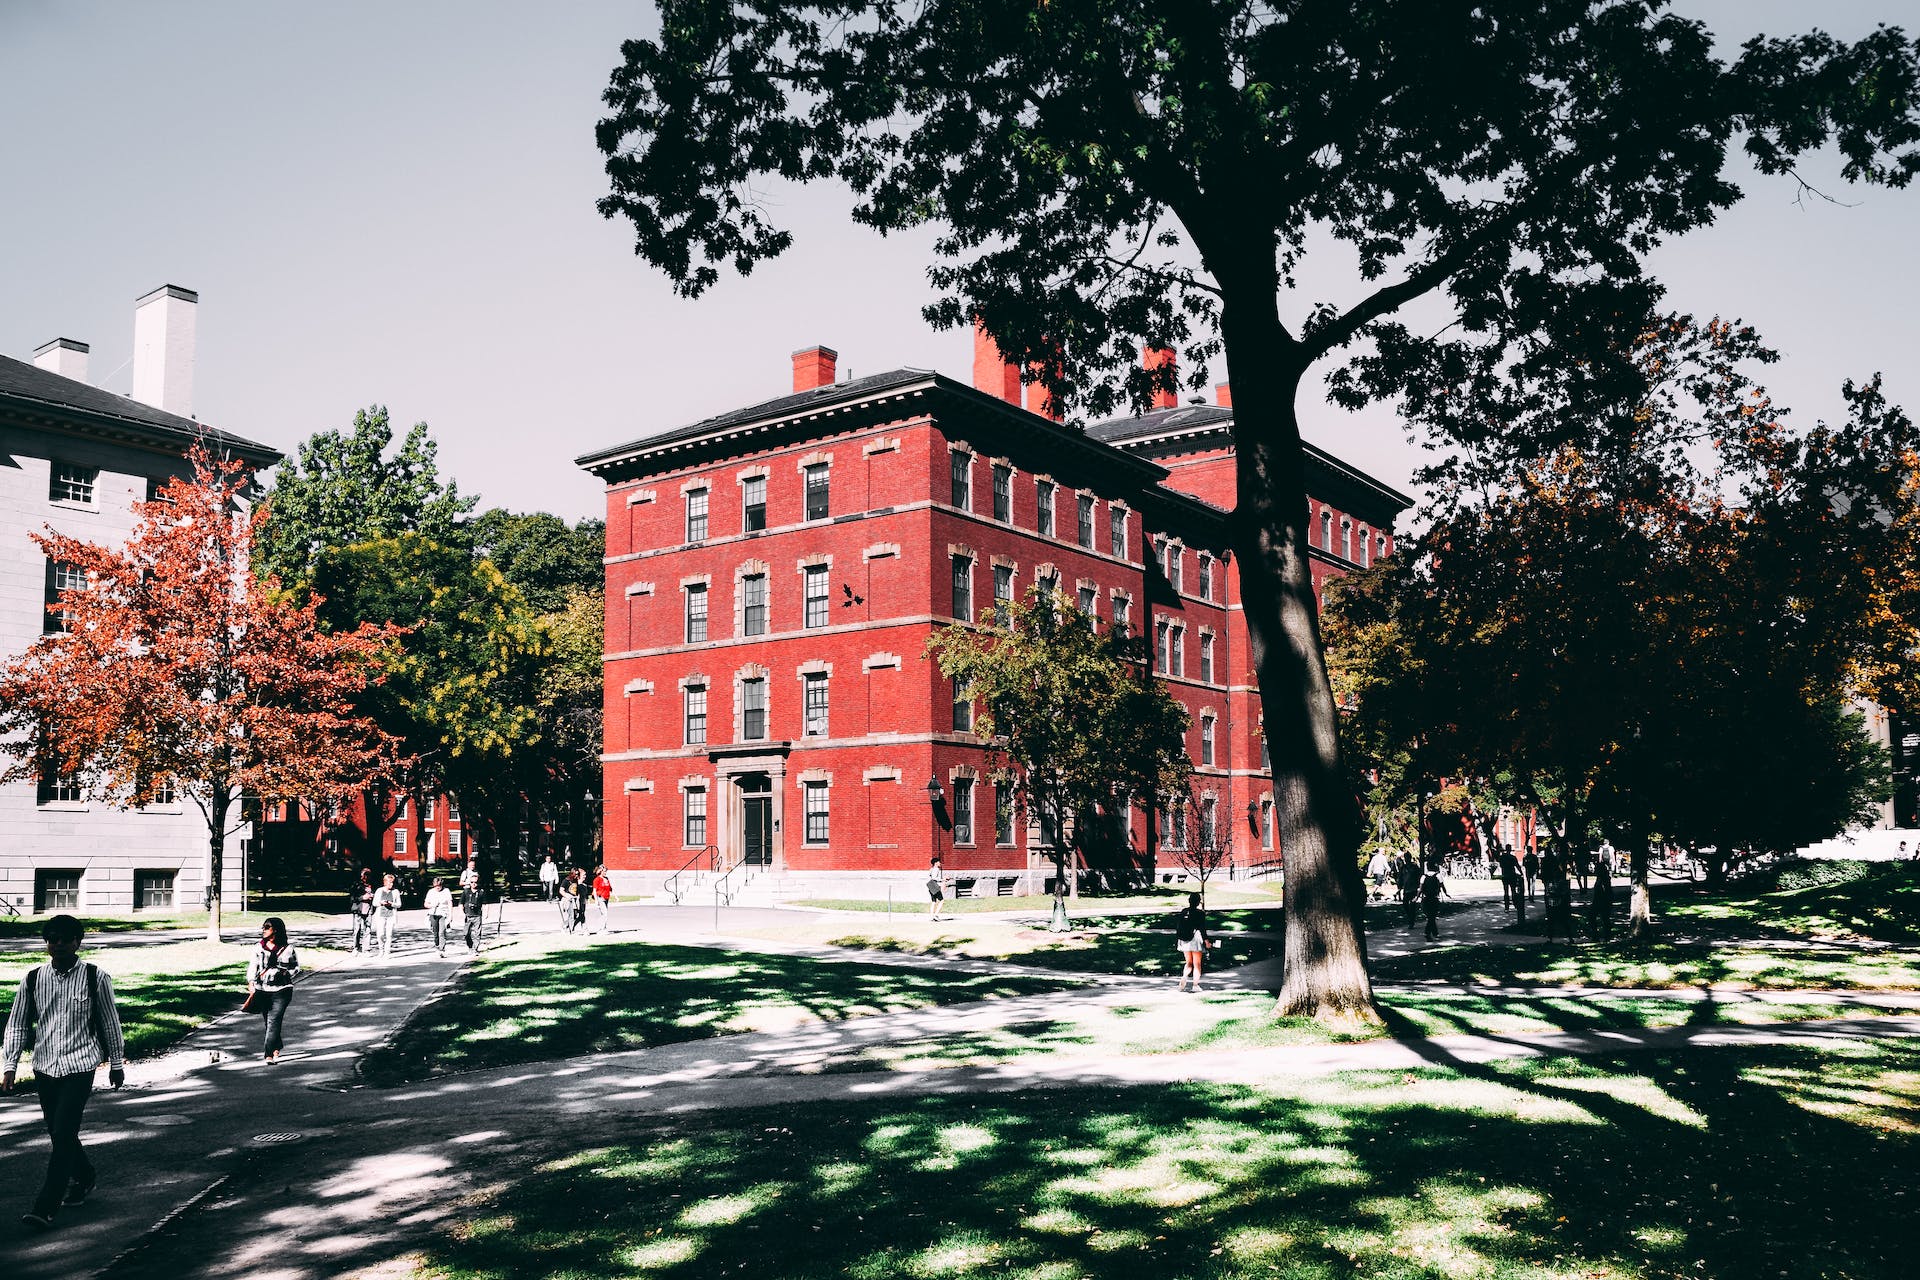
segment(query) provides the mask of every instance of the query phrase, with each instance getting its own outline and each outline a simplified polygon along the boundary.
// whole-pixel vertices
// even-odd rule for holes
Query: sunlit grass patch
[[[993,960],[1071,971],[1176,977],[1181,966],[1169,917],[1114,916],[1079,919],[1068,933],[1053,933],[1035,923],[987,919],[930,921],[925,915],[900,915],[876,920],[801,919],[775,926],[759,926],[742,930],[743,936],[897,954]],[[1278,936],[1252,936],[1244,929],[1221,930],[1219,948],[1207,955],[1208,970],[1229,969],[1279,955],[1281,945]],[[1267,917],[1262,930],[1280,927],[1278,913],[1248,911],[1239,915]]]
[[[1839,948],[1778,948],[1657,941],[1638,943],[1626,942],[1576,948],[1517,946],[1449,948],[1380,960],[1375,966],[1376,981],[1539,986],[1601,986],[1652,989],[1676,987],[1719,987],[1730,990],[1855,989],[1920,990],[1920,951],[1891,948],[1866,952]]]

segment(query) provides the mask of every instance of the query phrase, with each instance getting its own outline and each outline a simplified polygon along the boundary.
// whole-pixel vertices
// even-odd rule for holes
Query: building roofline
[[[279,463],[284,455],[273,447],[111,393],[88,383],[74,381],[11,357],[0,356],[0,412],[10,410],[40,417],[59,428],[118,439],[171,453],[181,453],[198,440],[229,451],[259,469]]]

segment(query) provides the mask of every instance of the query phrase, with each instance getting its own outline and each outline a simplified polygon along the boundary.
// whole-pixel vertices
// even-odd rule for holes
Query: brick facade
[[[1078,432],[1021,406],[1019,381],[983,340],[970,386],[911,369],[835,384],[830,349],[795,353],[795,394],[580,459],[607,483],[605,863],[629,887],[651,887],[713,846],[726,861],[750,854],[773,871],[822,877],[922,873],[936,847],[948,872],[1046,873],[1052,856],[1033,814],[996,824],[997,788],[984,744],[956,714],[954,690],[923,653],[930,634],[990,608],[997,588],[1018,599],[1044,575],[1067,596],[1155,641],[1156,667],[1190,712],[1195,801],[1212,809],[1219,839],[1242,867],[1276,860],[1257,711],[1226,521],[1233,485],[1228,409],[1167,409]],[[1356,529],[1383,540],[1365,558],[1391,549],[1390,523],[1407,499],[1319,453],[1312,474],[1327,481],[1324,506],[1353,539],[1315,554],[1316,581],[1362,560]],[[1154,817],[1136,808],[1128,831],[1137,869],[1173,862]],[[936,826],[926,784],[939,782],[945,821]]]

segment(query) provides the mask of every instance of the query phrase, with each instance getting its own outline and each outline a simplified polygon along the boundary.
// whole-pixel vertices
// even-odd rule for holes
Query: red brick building
[[[1187,824],[1164,824],[1136,809],[1127,834],[1136,868],[1171,865],[1180,840],[1216,839],[1241,867],[1277,863],[1266,765],[1226,518],[1233,491],[1230,403],[1176,406],[1075,430],[1024,404],[1017,372],[982,339],[971,386],[911,368],[836,383],[836,353],[817,347],[794,356],[794,393],[578,459],[608,485],[604,857],[627,892],[653,886],[704,854],[818,881],[923,874],[936,844],[950,875],[1007,890],[1029,871],[1036,891],[1050,873],[1052,825],[1013,810],[971,725],[970,705],[922,654],[929,635],[1045,579],[1099,620],[1152,637],[1156,668],[1191,712],[1195,810]],[[1392,550],[1391,522],[1410,500],[1318,450],[1310,450],[1316,582]],[[935,827],[927,782],[938,781],[946,824]]]

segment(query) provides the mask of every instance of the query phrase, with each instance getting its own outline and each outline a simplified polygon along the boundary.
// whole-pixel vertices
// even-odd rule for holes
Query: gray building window
[[[829,467],[825,464],[815,464],[804,468],[805,508],[805,517],[809,522],[829,518]]]
[[[1004,627],[1010,624],[1014,571],[1013,566],[995,565],[993,569],[994,616],[995,624]]]
[[[71,912],[79,910],[82,878],[83,872],[79,869],[38,868],[35,872],[35,913],[40,914],[52,912]]]
[[[808,628],[825,627],[829,622],[828,573],[827,565],[807,566],[804,572],[804,626]]]
[[[824,783],[805,783],[804,788],[804,843],[811,845],[823,845],[829,843],[829,787]]]
[[[1112,507],[1109,514],[1110,534],[1110,553],[1117,558],[1126,559],[1128,554],[1127,531],[1127,511],[1120,507]]]
[[[61,607],[62,592],[83,590],[87,586],[84,572],[75,566],[48,558],[46,562],[45,579],[45,610],[43,624],[43,633],[57,633],[71,630],[73,619],[71,612]]]
[[[953,506],[964,511],[971,511],[971,476],[972,454],[962,451],[954,451],[951,456],[951,501]]]
[[[1076,511],[1077,525],[1077,543],[1084,548],[1091,549],[1093,545],[1094,507],[1094,500],[1090,495],[1077,495]]]
[[[953,781],[953,837],[955,845],[970,845],[974,843],[974,780],[963,778]]]
[[[767,482],[765,477],[754,477],[742,481],[743,511],[743,532],[754,532],[764,530],[767,524],[766,501]]]
[[[971,591],[972,558],[961,555],[954,555],[951,562],[952,586],[952,613],[955,618],[969,622],[974,621]]]
[[[135,870],[133,907],[135,911],[149,910],[169,911],[175,906],[175,886],[177,873],[173,870]]]

